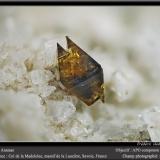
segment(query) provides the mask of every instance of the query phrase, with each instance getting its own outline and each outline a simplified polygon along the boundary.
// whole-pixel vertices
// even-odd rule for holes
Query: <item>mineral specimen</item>
[[[57,42],[58,60],[60,76],[60,80],[61,82],[64,86],[71,94],[75,95],[85,103],[88,105],[92,105],[93,103],[99,99],[101,99],[103,103],[104,101],[104,88],[103,71],[101,65],[99,64],[85,52],[79,47],[70,39],[66,36],[68,51],[65,51]]]
[[[116,141],[120,142],[143,141],[147,141],[160,142],[160,65],[159,61],[160,57],[160,49],[159,45],[160,37],[160,24],[157,20],[160,16],[160,9],[157,7],[135,7],[131,8],[125,7],[83,7],[59,7],[55,6],[49,7],[18,7],[2,6],[0,9],[0,141],[36,141],[59,142],[101,142]],[[88,46],[88,52],[103,67],[104,82],[106,89],[105,97],[107,97],[107,103],[95,103],[90,107],[83,107],[87,105],[81,103],[77,103],[78,98],[73,97],[62,91],[58,85],[57,76],[57,49],[56,42],[60,43],[62,47],[66,45],[62,39],[64,33],[69,33],[76,37],[84,49]],[[156,105],[157,109],[153,109]]]

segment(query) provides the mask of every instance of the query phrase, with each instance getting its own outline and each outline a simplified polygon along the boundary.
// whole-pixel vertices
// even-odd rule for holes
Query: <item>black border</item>
[[[34,6],[48,6],[52,5],[59,6],[102,6],[106,5],[113,6],[119,5],[128,6],[155,6],[160,4],[160,1],[158,0],[149,1],[141,0],[107,0],[93,0],[95,1],[89,0],[81,0],[83,1],[77,0],[68,0],[70,1],[64,0],[45,0],[39,0],[41,1],[35,0],[16,0],[0,0],[0,7],[1,5],[4,6],[29,6],[27,5]]]

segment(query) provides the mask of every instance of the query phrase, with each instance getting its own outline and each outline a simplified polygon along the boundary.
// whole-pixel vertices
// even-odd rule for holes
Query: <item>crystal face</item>
[[[76,96],[88,105],[92,105],[93,103],[99,99],[101,99],[103,103],[104,101],[104,88],[103,71],[101,66],[97,62],[78,46],[70,39],[66,36],[68,50],[64,50],[57,42],[58,60],[59,69],[60,77],[60,81],[69,92],[70,93]]]

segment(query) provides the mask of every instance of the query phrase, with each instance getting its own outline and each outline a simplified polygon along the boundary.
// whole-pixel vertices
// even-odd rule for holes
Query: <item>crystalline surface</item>
[[[66,36],[68,48],[68,51],[65,51],[59,44],[57,45],[58,55],[58,62],[60,75],[60,79],[62,83],[71,93],[76,95],[79,98],[88,105],[90,105],[100,98],[104,103],[104,89],[103,84],[104,86],[103,74],[103,70],[99,64],[92,58],[80,48],[71,40],[67,37]]]
[[[153,107],[144,112],[143,112],[142,116],[144,121],[147,126],[148,131],[152,141],[155,142],[160,142],[160,118],[159,120],[160,112],[160,107],[156,106],[158,107]]]
[[[57,123],[63,123],[67,121],[68,121],[69,118],[72,117],[73,114],[75,113],[76,109],[74,105],[70,102],[64,101],[49,101],[47,102],[48,106],[48,112],[53,118]]]
[[[160,35],[159,29],[160,27],[159,18],[160,12],[158,8],[153,7],[136,7],[132,8],[114,7],[62,7],[13,7],[4,7],[2,6],[0,10],[0,112],[0,141],[95,141],[100,141],[104,142],[113,141],[160,141],[159,111],[160,99],[160,76],[159,72],[160,68],[160,51],[159,47]],[[66,48],[67,47],[72,54],[66,58],[70,61],[74,60],[70,67],[72,75],[84,75],[86,71],[89,72],[94,68],[85,58],[79,59],[79,55],[71,49],[76,46],[69,45],[66,47],[65,36],[67,35],[90,55],[103,69],[104,81],[105,104],[99,100],[89,107],[81,102],[80,98],[70,94],[65,90],[62,89],[59,79],[57,52],[57,42]],[[86,97],[84,98],[88,99],[89,92],[86,87],[84,92],[81,91],[81,86],[77,85],[72,88]],[[66,64],[63,61],[65,74],[69,71]],[[87,82],[94,86],[93,81],[88,80]],[[150,111],[150,106],[158,106],[151,109]],[[85,62],[88,66],[81,64]]]
[[[47,126],[45,123],[45,119],[46,119],[44,114],[43,107],[40,103],[40,98],[36,95],[24,93],[20,92],[16,94],[14,92],[4,91],[0,91],[0,102],[1,100],[0,107],[0,111],[3,116],[1,116],[0,125],[1,131],[3,136],[4,136],[3,140],[18,140],[23,141],[24,139],[27,141],[44,141],[48,139],[47,135],[44,134],[47,130]],[[31,120],[31,117],[35,117],[33,118]]]

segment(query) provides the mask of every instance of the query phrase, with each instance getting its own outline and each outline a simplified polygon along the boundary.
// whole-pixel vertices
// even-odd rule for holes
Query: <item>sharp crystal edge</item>
[[[103,70],[100,64],[98,63],[90,56],[84,51],[67,36],[66,35],[67,46],[68,50],[66,50],[57,43],[58,61],[59,70],[60,76],[60,80],[61,82],[68,91],[72,94],[76,96],[82,101],[89,106],[99,99],[103,102],[104,102],[104,85]]]

